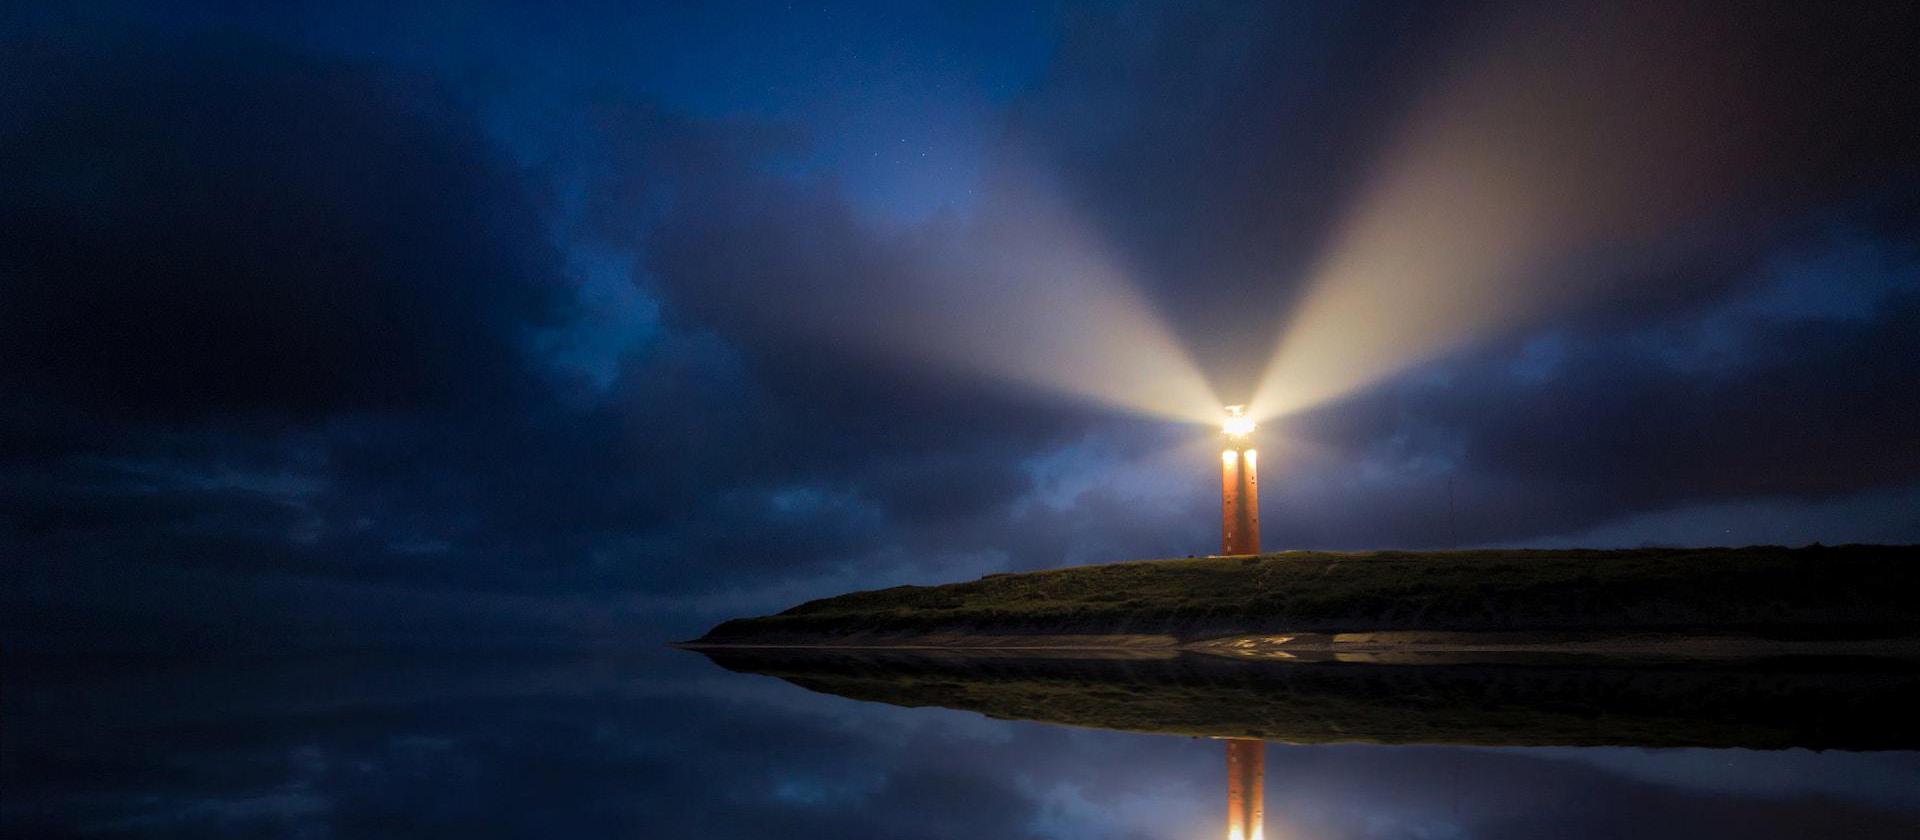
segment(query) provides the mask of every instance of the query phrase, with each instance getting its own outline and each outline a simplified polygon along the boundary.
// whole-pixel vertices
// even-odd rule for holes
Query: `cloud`
[[[1,280],[9,305],[0,311],[0,380],[15,394],[114,417],[199,420],[249,412],[306,418],[344,411],[482,402],[512,387],[519,331],[555,320],[566,292],[555,256],[517,175],[497,156],[468,115],[430,82],[367,66],[242,43],[193,41],[95,48],[36,45],[8,52],[8,124],[0,136],[0,160],[14,176],[0,201],[0,222],[9,228]]]
[[[1827,318],[1754,313],[1745,301],[1768,297],[1767,287],[1703,314],[1628,327],[1567,325],[1454,360],[1420,376],[1301,418],[1286,427],[1302,441],[1304,480],[1334,489],[1325,503],[1303,508],[1285,500],[1268,522],[1282,534],[1296,528],[1339,545],[1382,539],[1420,545],[1520,540],[1594,528],[1613,519],[1720,501],[1836,500],[1910,484],[1920,472],[1920,453],[1902,420],[1920,408],[1911,390],[1895,384],[1920,374],[1913,338],[1920,323],[1920,271],[1910,262],[1897,269],[1898,286],[1857,317]],[[1728,529],[1720,538],[1757,539],[1761,530]],[[1645,531],[1644,540],[1672,530],[1672,523]]]
[[[378,65],[320,57],[263,43],[95,32],[90,39],[24,42],[7,51],[0,158],[13,177],[0,199],[0,223],[16,232],[0,248],[0,384],[8,395],[0,411],[0,537],[10,548],[9,578],[27,587],[10,626],[64,644],[170,636],[164,625],[207,642],[252,623],[307,624],[328,610],[297,618],[269,605],[275,576],[310,574],[378,580],[396,575],[356,542],[429,545],[446,523],[389,507],[377,523],[339,515],[394,488],[375,476],[408,471],[408,481],[456,482],[445,461],[414,459],[440,438],[499,439],[490,406],[520,414],[544,388],[520,347],[529,331],[561,319],[569,286],[521,175],[500,158],[467,111],[431,81]],[[354,458],[402,432],[412,436],[380,465]],[[337,619],[366,617],[342,603]]]

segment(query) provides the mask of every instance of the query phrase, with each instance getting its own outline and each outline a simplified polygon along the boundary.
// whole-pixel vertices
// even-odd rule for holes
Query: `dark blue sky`
[[[1339,391],[1267,424],[1264,530],[1272,548],[1920,541],[1920,152],[1913,13],[1896,5],[1626,7],[1397,4],[705,4],[271,5],[76,3],[0,16],[0,226],[0,621],[19,646],[606,642],[691,636],[715,620],[839,591],[1085,562],[1208,552],[1218,540],[1206,431],[1120,398],[1177,348],[1225,401],[1246,399],[1282,335],[1314,334]],[[1317,293],[1341,284],[1385,284],[1364,318],[1311,323]],[[1399,236],[1421,246],[1394,270],[1343,281],[1340,267],[1396,248]]]

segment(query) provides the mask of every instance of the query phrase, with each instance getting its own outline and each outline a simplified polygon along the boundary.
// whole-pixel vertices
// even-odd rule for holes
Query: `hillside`
[[[1775,547],[1607,550],[1514,550],[1344,553],[1314,552],[1142,561],[990,576],[972,582],[858,592],[809,602],[774,615],[726,621],[689,645],[1014,646],[1171,646],[1216,639],[1398,631],[1571,635],[1730,634],[1785,640],[1853,639],[1920,636],[1920,546],[1815,546],[1793,549]]]

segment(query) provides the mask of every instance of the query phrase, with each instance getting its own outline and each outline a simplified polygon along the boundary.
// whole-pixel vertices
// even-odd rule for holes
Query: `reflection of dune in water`
[[[1909,725],[1912,708],[1920,708],[1920,667],[1905,661],[1832,657],[1726,662],[1635,661],[1593,658],[1532,660],[1509,655],[1490,663],[1430,665],[1254,660],[1191,653],[1168,658],[1084,659],[1058,655],[1043,658],[992,652],[713,649],[702,652],[730,670],[776,676],[814,691],[904,706],[937,706],[979,712],[990,717],[1129,731],[1305,743],[1346,742],[1475,744],[1493,746],[1794,747],[1866,750],[1920,748],[1920,732]]]

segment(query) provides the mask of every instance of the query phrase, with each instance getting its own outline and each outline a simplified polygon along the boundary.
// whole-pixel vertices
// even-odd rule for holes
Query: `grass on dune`
[[[764,636],[818,636],[935,633],[1162,633],[1187,638],[1243,632],[1340,632],[1401,629],[1458,631],[1719,628],[1789,632],[1797,628],[1920,626],[1920,546],[1798,547],[1602,550],[1493,550],[1437,552],[1304,552],[1128,562],[986,577],[975,581],[938,586],[904,586],[815,600],[771,616],[726,622],[707,635],[709,642]]]

